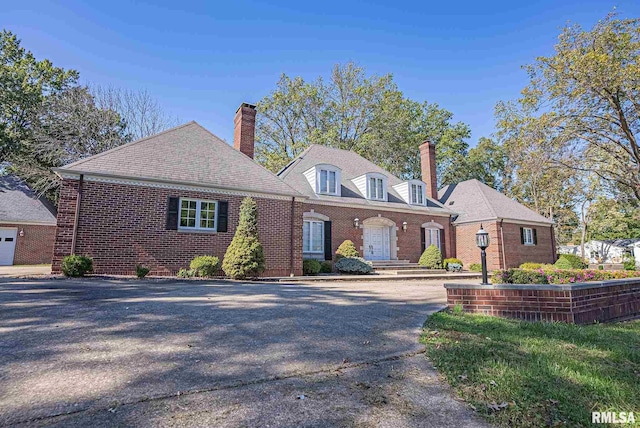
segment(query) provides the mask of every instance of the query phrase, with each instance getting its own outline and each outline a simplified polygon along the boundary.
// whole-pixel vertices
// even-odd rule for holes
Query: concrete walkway
[[[22,265],[4,266],[0,266],[0,278],[15,278],[22,277],[43,276],[47,276],[51,274],[51,265]]]
[[[422,354],[423,348],[417,342],[421,324],[429,314],[443,306],[445,294],[440,282],[291,284],[259,283],[92,280],[0,280],[0,425],[53,426],[293,426],[484,426],[464,404],[454,401]]]

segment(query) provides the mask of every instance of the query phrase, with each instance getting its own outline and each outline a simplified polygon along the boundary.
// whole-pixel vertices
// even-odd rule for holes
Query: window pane
[[[197,202],[189,200],[181,200],[180,221],[180,227],[196,227],[196,212]]]
[[[419,204],[424,204],[423,193],[423,186],[421,185],[419,185],[415,187],[417,187],[418,203]]]
[[[328,174],[329,186],[328,184],[329,193],[337,193],[336,188],[336,173],[333,171],[329,171]]]
[[[411,199],[412,203],[417,203],[417,186],[413,184],[411,186]]]
[[[377,179],[378,185],[378,191],[377,195],[378,199],[383,199],[384,197],[383,180],[381,179]]]
[[[375,199],[377,197],[376,194],[376,182],[375,178],[370,178],[369,183],[369,187],[370,197],[371,199]]]
[[[312,222],[313,231],[312,242],[312,246],[311,250],[314,252],[322,252],[323,248],[323,241],[322,237],[323,233],[323,222]]]
[[[320,175],[320,192],[327,192],[327,172],[329,172],[325,170],[321,170]]]
[[[308,252],[310,248],[310,222],[306,221],[303,224],[303,251]]]
[[[201,202],[200,219],[200,228],[206,228],[213,229],[215,225],[215,212],[216,204],[213,202]]]

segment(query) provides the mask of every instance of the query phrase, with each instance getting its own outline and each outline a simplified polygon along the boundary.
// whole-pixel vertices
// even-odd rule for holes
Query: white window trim
[[[341,178],[340,169],[329,165],[320,165],[316,167],[316,194],[322,194],[336,196],[340,196],[341,181],[340,183]],[[321,181],[322,171],[327,171],[327,191],[321,191]],[[333,172],[335,175],[335,187],[333,193],[329,188],[329,172]]]
[[[413,205],[426,206],[426,191],[425,186],[423,182],[408,182],[408,191],[410,204]],[[417,196],[422,198],[422,202],[419,202],[419,200],[414,200],[413,195],[413,186],[417,186],[418,190]]]
[[[529,246],[533,246],[535,245],[533,235],[533,228],[524,227],[523,229],[524,241],[524,245]]]
[[[209,200],[190,198],[179,198],[178,215],[178,230],[187,231],[202,231],[213,232],[217,231],[218,208],[218,201],[213,200]],[[196,227],[185,226],[181,226],[182,210],[182,201],[196,201]],[[199,226],[200,222],[201,206],[203,202],[206,203],[214,203],[215,207],[214,224],[212,228],[204,228]]]
[[[303,254],[324,254],[324,221],[316,219],[304,219],[302,224],[309,223],[309,231],[310,229],[309,238],[309,250],[304,250],[304,233],[303,236]],[[316,251],[312,250],[313,246],[313,223],[318,223],[322,224],[321,231],[321,235],[320,239],[321,249]]]
[[[366,189],[367,199],[375,201],[387,201],[387,197],[388,193],[387,188],[387,180],[386,176],[376,173],[371,174],[366,174]],[[380,198],[376,191],[376,198],[372,197],[371,179],[376,179],[376,187],[378,182],[377,180],[382,180],[383,193]]]

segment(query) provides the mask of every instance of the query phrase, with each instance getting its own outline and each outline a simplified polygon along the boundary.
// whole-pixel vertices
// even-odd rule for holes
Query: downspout
[[[72,237],[71,250],[71,255],[75,254],[78,227],[80,210],[82,196],[83,174],[80,174],[79,178],[77,195],[76,202],[75,217]]]
[[[294,275],[294,254],[295,232],[295,197],[292,197],[291,210],[291,214],[290,237],[290,276],[293,277]]]
[[[504,240],[503,227],[503,219],[501,219],[500,222],[500,236],[502,251],[502,269],[506,269],[506,256]]]

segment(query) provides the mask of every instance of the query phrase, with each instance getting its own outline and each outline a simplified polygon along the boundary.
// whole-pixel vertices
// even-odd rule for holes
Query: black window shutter
[[[166,230],[177,230],[178,226],[179,197],[169,197],[168,200],[166,218]]]
[[[523,227],[520,227],[521,243],[522,244],[524,245],[525,242],[524,229]]]
[[[425,228],[421,227],[421,246],[422,252],[424,252],[426,248],[425,235]]]
[[[227,232],[228,226],[228,201],[219,201],[217,204],[218,205],[217,232]]]
[[[444,259],[445,255],[445,241],[444,230],[440,230],[440,234],[439,232],[440,238],[440,246],[441,254],[443,257]]]
[[[324,221],[324,256],[325,260],[332,260],[332,221]]]
[[[533,244],[536,245],[537,245],[537,231],[534,227],[532,230],[533,238]]]

